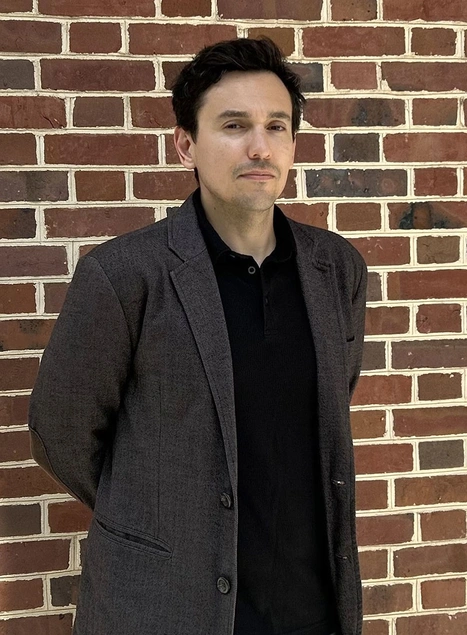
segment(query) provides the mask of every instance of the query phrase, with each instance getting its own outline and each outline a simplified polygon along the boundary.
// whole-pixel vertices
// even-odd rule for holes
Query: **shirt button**
[[[217,580],[217,587],[220,592],[224,594],[227,594],[230,590],[230,582],[224,577],[219,577]]]
[[[254,274],[256,272],[256,268],[252,266],[248,267],[248,273],[250,274]]]
[[[229,508],[233,507],[232,506],[232,500],[229,494],[225,493],[222,493],[221,497],[221,501],[224,507]]]
[[[265,299],[265,304],[268,305],[269,305],[269,299],[267,296]]]

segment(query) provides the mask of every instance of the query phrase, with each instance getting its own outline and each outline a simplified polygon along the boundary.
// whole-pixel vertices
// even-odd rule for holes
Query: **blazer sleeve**
[[[37,379],[32,392],[29,410],[29,424],[32,454],[37,463],[44,469],[73,496],[93,510],[103,461],[110,443],[123,388],[131,365],[131,349],[129,333],[123,309],[110,281],[97,259],[87,254],[79,260],[61,312],[54,326],[50,340],[43,354]]]
[[[364,338],[365,324],[366,296],[367,288],[367,266],[361,258],[361,264],[359,280],[356,291],[353,298],[352,307],[356,349],[357,353],[353,358],[353,362],[349,374],[349,394],[351,399],[359,378],[362,362]]]

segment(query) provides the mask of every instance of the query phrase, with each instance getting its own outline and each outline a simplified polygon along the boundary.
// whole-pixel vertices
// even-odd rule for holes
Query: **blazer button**
[[[228,593],[230,589],[230,582],[224,577],[219,577],[217,580],[217,587],[220,592],[224,594]]]
[[[222,493],[221,497],[221,501],[224,507],[229,508],[233,507],[232,506],[232,500],[229,494],[225,493]]]

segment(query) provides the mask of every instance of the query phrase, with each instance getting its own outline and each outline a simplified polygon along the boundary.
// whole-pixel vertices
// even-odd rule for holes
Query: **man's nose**
[[[267,135],[267,131],[263,129],[264,130],[252,130],[249,138],[248,155],[250,159],[269,159],[271,155],[271,150],[268,137]]]

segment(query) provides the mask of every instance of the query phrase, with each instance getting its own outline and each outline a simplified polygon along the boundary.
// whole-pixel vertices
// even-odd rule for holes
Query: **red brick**
[[[383,0],[383,16],[385,20],[399,20],[410,21],[419,19],[427,22],[434,21],[458,21],[465,22],[467,19],[467,7],[463,0],[450,0],[446,1],[434,0],[412,0],[408,3],[407,0]]]
[[[285,199],[293,199],[297,198],[297,186],[296,181],[297,175],[297,171],[293,169],[289,171],[287,179],[286,184],[283,191],[280,196],[280,198]]]
[[[416,317],[417,330],[421,333],[444,332],[461,332],[462,328],[461,319],[461,306],[457,304],[420,304]]]
[[[20,20],[3,20],[0,24],[0,51],[11,52],[38,53],[60,53],[62,48],[61,37],[61,25],[57,23],[48,22],[36,20],[32,21]]]
[[[396,342],[392,342],[392,365],[395,369],[430,368],[463,367],[467,365],[467,339],[463,340],[459,339],[457,340],[431,340]]]
[[[340,231],[369,231],[381,228],[381,205],[378,203],[336,203],[336,215],[337,229]]]
[[[39,578],[28,580],[15,580],[0,582],[0,611],[15,611],[32,609],[42,607],[44,603],[43,592],[43,581]]]
[[[39,0],[39,12],[43,14],[76,17],[80,16],[87,17],[93,16],[126,17],[151,17],[155,15],[155,11],[154,0],[107,0],[104,2],[96,2],[96,0],[82,0],[78,3],[74,0]]]
[[[413,470],[413,446],[408,443],[403,444],[359,445],[355,447],[355,454],[356,470],[358,474],[371,474],[401,472],[407,472]]]
[[[46,200],[50,201],[67,200],[68,196],[68,180],[66,171],[59,172],[49,171],[6,171],[0,173],[0,201],[8,202],[17,201],[26,201],[37,202]]]
[[[467,475],[464,474],[460,475],[449,475],[426,477],[402,478],[395,480],[395,498],[396,506],[423,505],[429,505],[453,503],[461,503],[467,501]]]
[[[287,203],[280,206],[285,215],[292,219],[302,223],[326,229],[328,228],[328,203],[322,203],[308,204],[306,203]]]
[[[154,222],[154,209],[149,207],[117,207],[107,208],[103,207],[89,208],[79,207],[81,208],[51,208],[44,211],[47,234],[48,238],[66,237],[115,236],[146,226]]]
[[[384,411],[378,410],[375,411],[365,410],[359,411],[352,411],[350,415],[352,434],[353,439],[374,438],[384,437],[386,428],[386,416]]]
[[[393,411],[394,421],[394,431],[397,436],[426,436],[456,434],[463,434],[467,433],[467,407],[455,406],[453,407],[425,408],[405,409],[397,409]]]
[[[39,617],[22,617],[20,618],[0,620],[0,635],[70,635],[72,628],[72,623],[73,617],[72,613],[63,613],[56,615],[46,615]]]
[[[376,517],[361,517],[357,518],[357,538],[359,546],[392,545],[412,541],[414,533],[414,521],[413,514],[401,514],[397,515],[388,515]]]
[[[16,165],[37,164],[36,151],[36,141],[33,134],[25,133],[18,134],[14,133],[4,133],[0,135],[0,165]]]
[[[428,156],[431,162],[456,161],[463,161],[467,160],[467,133],[402,133],[400,134],[391,134],[386,136],[383,141],[384,152],[385,156],[388,161],[403,162],[405,161],[414,162],[418,161],[425,162]]]
[[[0,390],[4,391],[13,390],[20,390],[32,388],[37,375],[39,364],[38,358],[14,358],[12,359],[4,358],[0,360]]]
[[[389,635],[389,622],[382,620],[365,620],[363,623],[362,635]]]
[[[25,395],[19,395],[15,396],[0,396],[0,426],[21,425],[26,425],[27,423],[29,404],[29,396]]]
[[[407,192],[407,174],[405,170],[359,169],[337,169],[328,168],[316,170],[305,170],[307,194],[308,198],[321,197],[348,197],[405,196]]]
[[[397,635],[464,635],[467,631],[467,613],[461,612],[454,614],[451,612],[448,614],[441,614],[415,615],[408,617],[398,618],[396,622]]]
[[[331,64],[331,82],[334,87],[338,89],[350,89],[354,90],[363,89],[377,89],[376,63],[372,62],[342,62],[338,61]]]
[[[23,12],[28,12],[32,11],[33,7],[33,0],[0,0],[0,12],[4,13]]]
[[[166,89],[171,89],[179,74],[187,62],[183,61],[178,62],[167,61],[169,62],[162,62],[162,72],[164,80],[164,84]]]
[[[295,38],[293,29],[261,27],[257,27],[248,29],[248,37],[254,39],[259,39],[263,36],[268,37],[275,42],[285,56],[288,56],[293,54],[295,50]]]
[[[202,47],[214,44],[221,40],[236,39],[236,28],[232,26],[215,24],[206,24],[194,25],[165,23],[167,24],[157,24],[143,23],[141,24],[130,24],[129,28],[130,44],[130,53],[141,55],[184,55],[197,53]]]
[[[432,236],[427,237],[422,237],[417,239],[417,261],[422,264],[445,263],[450,263],[458,261],[460,256],[460,241],[459,237],[453,236],[438,237]]]
[[[445,510],[447,511],[422,513],[420,517],[422,537],[422,541],[450,540],[464,538],[466,537],[466,514],[465,510]]]
[[[165,156],[167,164],[171,164],[180,165],[180,160],[177,152],[174,146],[173,136],[172,134],[164,135],[165,141]]]
[[[0,313],[6,314],[19,313],[30,313],[36,311],[35,292],[35,288],[34,284],[27,283],[29,284],[10,284],[0,285]]]
[[[102,126],[106,127],[115,126],[123,126],[124,122],[124,110],[123,99],[116,97],[101,97],[97,98],[87,97],[78,97],[75,102],[73,113],[73,122],[74,126],[83,127],[95,127]]]
[[[255,3],[248,0],[217,0],[219,17],[226,19],[238,19],[242,20],[253,19],[268,19],[277,20],[286,19],[306,21],[320,20],[322,4],[322,0],[308,0],[304,3],[303,0],[259,0]]]
[[[151,98],[153,97],[135,97],[130,99],[131,107],[132,123],[134,127],[149,128],[171,128],[175,126],[176,122],[172,107],[171,98],[167,97]]]
[[[400,27],[388,27],[380,26],[376,27],[338,26],[318,26],[303,29],[303,44],[304,56],[321,58],[325,57],[366,56],[400,55],[405,53],[405,38],[404,29]]]
[[[398,265],[405,264],[410,262],[410,243],[409,238],[401,237],[388,238],[370,237],[364,238],[350,238],[348,239],[358,250],[365,259],[367,265],[374,266]]]
[[[357,510],[369,510],[386,509],[388,506],[388,485],[387,481],[373,480],[371,481],[357,481],[356,486],[356,494]]]
[[[412,378],[408,376],[398,375],[383,376],[379,375],[363,376],[360,379],[352,399],[352,405],[391,404],[407,403],[411,401],[411,394]]]
[[[296,135],[296,140],[295,163],[321,163],[325,161],[325,138],[324,134],[308,133],[301,133]]]
[[[203,17],[211,15],[211,4],[210,0],[162,0],[162,15],[170,17],[182,17],[201,16]]]
[[[6,60],[0,60],[0,85],[6,89],[17,89],[34,88],[34,67],[31,61],[27,60],[8,59]]]
[[[377,0],[331,0],[332,21],[343,21],[350,20],[363,21],[376,19],[377,15]]]
[[[431,29],[419,28],[412,29],[411,48],[412,52],[419,55],[437,55],[444,56],[455,55],[456,49],[456,32],[451,29],[435,28]]]
[[[0,544],[0,575],[20,574],[27,573],[67,569],[69,565],[70,540],[43,540],[41,541],[17,542]]]
[[[70,134],[66,135],[54,135],[45,137],[45,161],[51,164],[55,163],[79,165],[152,165],[158,163],[157,136],[148,134],[102,134],[98,135],[88,134]]]
[[[149,60],[134,61],[122,60],[62,59],[41,59],[42,79],[42,88],[56,90],[83,91],[132,91],[143,90],[147,91],[155,89],[155,77],[153,63]]]
[[[14,247],[0,247],[0,276],[10,277],[11,276],[35,276],[60,275],[68,273],[67,256],[65,248],[60,246],[18,246]]]
[[[397,307],[368,307],[366,313],[365,331],[367,335],[406,333],[409,329],[410,313],[409,307],[395,306]]]
[[[388,299],[393,300],[419,299],[436,298],[464,298],[467,285],[467,270],[448,270],[445,269],[436,271],[410,271],[390,272],[388,275]]]
[[[365,615],[388,613],[395,613],[411,609],[413,605],[413,588],[411,584],[389,584],[385,585],[377,585],[363,588],[363,610]]]
[[[38,466],[32,467],[3,468],[0,472],[0,498],[15,497],[13,498],[40,496],[46,494],[64,493],[66,491],[60,486],[45,472]]]
[[[70,40],[70,51],[78,53],[107,53],[118,52],[122,45],[121,31],[119,23],[86,22],[79,22],[70,24],[69,34]]]
[[[388,571],[388,552],[382,548],[381,550],[361,551],[359,553],[359,560],[362,580],[379,579],[383,579],[387,577]]]
[[[48,508],[48,520],[51,533],[67,533],[83,531],[88,531],[90,522],[92,517],[92,512],[80,502],[76,501],[69,501],[61,503],[49,503]]]
[[[459,90],[465,91],[467,88],[467,63],[459,62],[382,62],[382,79],[386,81],[390,89],[394,91],[433,91],[437,92]]]
[[[5,462],[24,461],[32,458],[30,450],[29,435],[29,431],[14,431],[10,432],[4,432],[1,437],[2,441],[0,448],[0,463]]]
[[[448,545],[418,547],[396,550],[394,554],[394,571],[396,577],[411,577],[419,575],[440,574],[451,572],[462,572],[467,571],[467,544],[446,544]]]
[[[415,177],[414,186],[414,192],[416,196],[454,196],[457,192],[457,172],[455,168],[423,168],[414,170]]]
[[[10,350],[43,349],[47,345],[54,324],[54,320],[32,319],[23,319],[21,320],[4,320],[0,321],[0,349],[5,351]]]
[[[0,212],[0,238],[7,239],[33,238],[36,234],[35,210],[32,208],[20,208],[18,209],[2,209]]]
[[[464,607],[466,599],[466,586],[465,579],[456,579],[423,581],[421,584],[421,591],[422,607],[425,609],[448,608],[453,607]]]
[[[63,128],[66,124],[66,117],[64,100],[55,97],[31,96],[0,96],[0,128],[31,128],[36,129]]]
[[[193,172],[189,171],[172,172],[134,173],[133,178],[134,196],[138,199],[165,200],[183,200],[192,192],[196,189],[197,185]]]
[[[51,283],[49,284],[44,284],[45,298],[45,313],[60,313],[66,294],[69,284],[67,283]]]
[[[322,99],[310,98],[306,103],[304,110],[304,118],[312,127],[323,128],[334,128],[354,126],[358,127],[391,126],[397,126],[405,123],[404,101],[400,99],[364,98],[326,98]]]
[[[413,100],[412,118],[414,125],[422,125],[437,126],[448,125],[455,126],[457,122],[458,102],[456,99],[447,99],[439,98],[437,99],[423,98]]]
[[[444,374],[446,373],[430,373],[418,377],[418,392],[420,400],[432,400],[455,399],[462,397],[462,375],[458,373]]]
[[[75,174],[75,184],[77,201],[121,201],[125,200],[125,176],[124,172],[110,171],[77,171]]]

